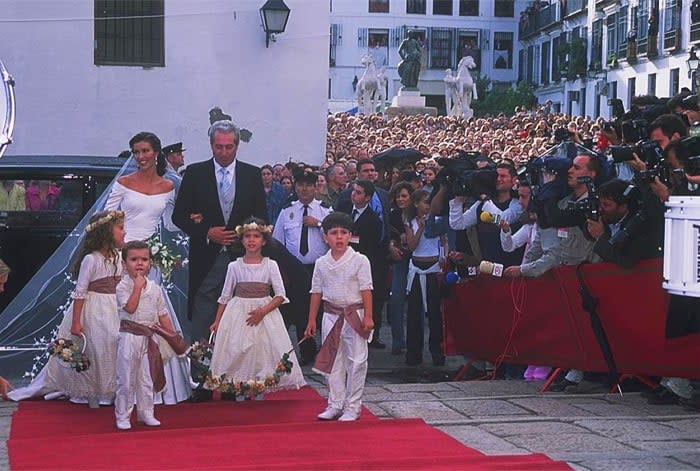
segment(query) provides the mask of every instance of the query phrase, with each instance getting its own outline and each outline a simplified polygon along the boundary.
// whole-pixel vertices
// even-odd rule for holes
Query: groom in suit
[[[173,212],[173,223],[190,236],[189,258],[188,318],[192,321],[192,339],[197,340],[209,337],[209,326],[214,322],[218,298],[222,290],[228,263],[242,254],[240,246],[233,244],[236,238],[234,228],[252,215],[266,221],[266,201],[259,168],[236,160],[237,151],[240,140],[239,129],[230,121],[225,120],[213,123],[208,132],[213,155],[212,159],[190,165],[182,181]]]

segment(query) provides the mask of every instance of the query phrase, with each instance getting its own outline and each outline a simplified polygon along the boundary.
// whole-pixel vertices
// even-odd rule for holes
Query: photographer
[[[639,193],[639,189],[620,179],[613,179],[600,186],[597,191],[599,202],[599,210],[600,218],[597,220],[587,219],[587,228],[590,235],[596,240],[593,251],[605,261],[615,263],[625,268],[632,268],[639,260],[660,257],[663,240],[663,207],[657,204],[653,207],[647,207]]]
[[[512,198],[512,189],[517,180],[517,174],[514,166],[507,163],[501,163],[496,166],[496,175],[495,194],[491,195],[493,199],[489,198],[490,195],[482,195],[467,211],[463,210],[465,198],[461,196],[457,196],[449,201],[449,222],[451,229],[460,230],[476,226],[480,250],[482,259],[509,266],[519,263],[522,258],[522,250],[511,253],[503,251],[500,241],[499,228],[496,222],[504,220],[511,224],[516,223],[523,212],[523,208],[517,200]]]
[[[668,153],[666,150],[671,142],[676,142],[687,136],[688,130],[682,119],[673,114],[665,114],[653,121],[649,127],[650,135],[650,139],[656,142],[665,152],[668,159]],[[649,185],[654,194],[663,202],[667,201],[673,191],[656,175]],[[669,159],[668,163],[673,171],[681,168],[681,164],[676,160]],[[639,171],[646,171],[646,164],[639,165]],[[672,187],[677,187],[677,184]]]

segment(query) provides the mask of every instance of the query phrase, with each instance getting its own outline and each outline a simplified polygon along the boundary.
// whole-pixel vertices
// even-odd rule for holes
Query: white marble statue
[[[373,57],[369,54],[364,54],[361,59],[361,63],[365,68],[363,73],[357,84],[356,89],[358,105],[358,113],[363,114],[372,114],[376,108],[377,92],[380,87],[376,65]]]
[[[466,118],[473,116],[473,111],[470,106],[473,100],[478,100],[476,83],[474,81],[468,69],[476,68],[476,64],[474,60],[471,56],[466,56],[460,60],[457,71],[458,71],[456,79],[457,85],[457,95],[461,110],[460,115]]]

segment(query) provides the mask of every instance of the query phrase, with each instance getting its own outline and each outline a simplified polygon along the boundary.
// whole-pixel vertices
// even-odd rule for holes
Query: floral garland
[[[169,247],[165,243],[161,242],[160,237],[158,233],[154,233],[146,242],[148,244],[150,251],[152,263],[160,269],[164,283],[167,282],[170,278],[174,269],[180,266],[181,262],[180,256],[174,254]]]
[[[63,361],[69,364],[71,368],[78,372],[86,371],[90,365],[89,357],[84,353],[81,345],[69,339],[58,338],[48,347],[49,355],[54,356]]]
[[[289,358],[291,351],[284,354],[277,364],[274,372],[268,375],[263,379],[253,379],[245,381],[236,381],[226,378],[226,375],[213,375],[209,367],[213,351],[213,344],[205,342],[195,342],[190,349],[188,353],[189,358],[203,371],[198,377],[199,384],[204,388],[243,397],[253,397],[279,385],[283,376],[291,372],[293,365]]]
[[[115,219],[124,219],[125,215],[124,211],[110,211],[108,214],[97,220],[87,225],[84,230],[87,234],[96,228],[101,225],[109,222]]]
[[[253,223],[243,224],[238,226],[234,229],[239,237],[240,237],[246,232],[253,230],[257,231],[263,234],[267,233],[271,234],[273,230],[273,225],[260,225],[255,222],[251,222]]]

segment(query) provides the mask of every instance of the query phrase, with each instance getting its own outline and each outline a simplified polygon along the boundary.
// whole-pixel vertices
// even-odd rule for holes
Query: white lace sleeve
[[[92,254],[87,254],[81,262],[78,277],[75,288],[71,296],[72,299],[85,299],[90,281],[94,278],[95,272],[97,267],[97,263],[100,263],[100,258]]]
[[[110,193],[106,202],[104,206],[104,210],[111,211],[120,209],[122,201],[125,191],[125,187],[117,181],[113,185]]]
[[[289,299],[286,297],[286,293],[281,274],[277,263],[273,260],[268,260],[269,268],[270,280],[275,296],[280,296],[284,298],[283,304],[289,303]]]
[[[235,262],[230,262],[228,267],[224,284],[221,295],[218,300],[218,304],[227,304],[231,300],[233,296],[233,292],[237,282],[236,277],[235,266]]]

